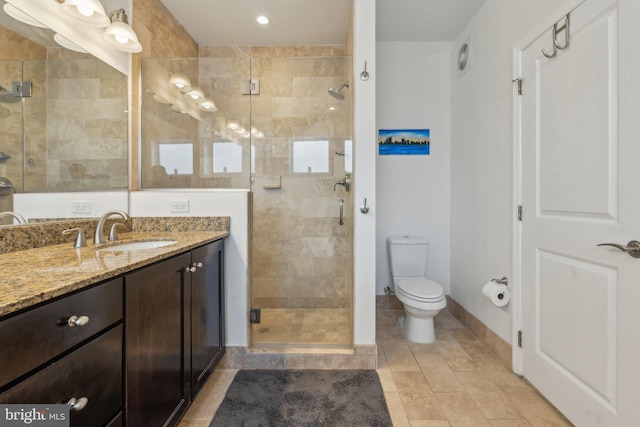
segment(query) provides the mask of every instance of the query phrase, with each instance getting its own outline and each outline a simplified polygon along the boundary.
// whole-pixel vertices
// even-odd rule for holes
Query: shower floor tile
[[[351,329],[351,311],[344,309],[263,309],[261,311],[261,324],[251,324],[251,335],[253,346],[290,346],[339,347],[352,346]]]

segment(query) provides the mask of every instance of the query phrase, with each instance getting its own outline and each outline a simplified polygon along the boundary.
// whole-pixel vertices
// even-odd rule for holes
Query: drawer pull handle
[[[67,324],[69,327],[82,326],[83,326],[89,323],[89,317],[87,316],[77,316],[73,315],[68,319]]]
[[[67,406],[68,404],[70,410],[76,411],[80,411],[84,409],[88,403],[88,398],[84,397],[82,397],[78,399],[74,398],[72,398],[67,402]]]
[[[193,263],[192,265],[185,268],[185,271],[193,273],[196,272],[197,268],[202,268],[203,266],[203,264],[199,262],[198,263],[194,262]]]

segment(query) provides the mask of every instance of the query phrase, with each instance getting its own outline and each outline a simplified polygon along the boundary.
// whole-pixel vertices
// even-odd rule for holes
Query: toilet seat
[[[426,303],[442,301],[444,298],[444,291],[441,285],[436,282],[427,279],[423,277],[412,277],[398,280],[396,284],[396,293],[400,293],[413,300]]]

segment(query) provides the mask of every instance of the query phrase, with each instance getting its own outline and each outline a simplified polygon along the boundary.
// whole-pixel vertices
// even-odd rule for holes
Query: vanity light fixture
[[[27,24],[33,26],[41,28],[48,28],[48,27],[21,10],[12,5],[7,3],[3,7],[3,9],[7,15],[19,21]]]
[[[270,22],[268,17],[261,15],[262,16],[258,16],[256,19],[257,22],[262,25],[266,25]]]
[[[198,100],[204,98],[204,94],[202,90],[198,87],[194,87],[185,94],[193,100]]]
[[[65,48],[76,52],[83,53],[88,53],[86,50],[76,44],[65,37],[60,35],[61,34],[56,33],[53,38],[59,45]]]
[[[105,27],[110,24],[110,20],[106,15],[104,8],[99,0],[65,0],[61,5],[62,10],[70,17],[77,21],[94,26]]]
[[[142,47],[138,40],[136,33],[128,24],[127,16],[123,8],[111,13],[108,19],[111,22],[108,26],[102,36],[106,43],[116,50],[129,53],[136,53],[141,51]]]
[[[203,111],[213,112],[218,110],[215,105],[215,104],[212,100],[205,100],[199,104],[199,108]]]
[[[174,86],[180,90],[186,90],[190,89],[191,85],[190,81],[186,75],[181,73],[177,73],[175,74],[171,74],[170,78],[169,79],[169,83],[173,86]]]

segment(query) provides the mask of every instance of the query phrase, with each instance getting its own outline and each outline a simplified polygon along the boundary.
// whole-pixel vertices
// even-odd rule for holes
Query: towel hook
[[[568,14],[563,18],[564,22],[559,28],[559,22],[554,23],[552,28],[553,50],[550,54],[545,50],[547,49],[542,49],[543,55],[548,58],[552,58],[556,56],[558,50],[564,50],[568,48],[570,43],[570,14]],[[564,31],[564,42],[560,43],[558,39],[558,34]]]
[[[571,15],[567,14],[564,19],[564,23],[561,27],[556,29],[554,39],[554,46],[561,50],[565,50],[569,45],[569,34],[570,16]],[[560,44],[558,41],[558,33],[562,32],[564,30],[564,44]]]
[[[367,81],[369,78],[369,74],[367,71],[367,61],[365,61],[364,64],[364,72],[363,70],[360,74],[360,79],[363,81]]]
[[[556,40],[557,34],[557,24],[554,24],[552,28],[553,48],[553,49],[552,53],[548,53],[543,47],[542,51],[543,55],[547,58],[552,58],[556,56],[557,52]]]

